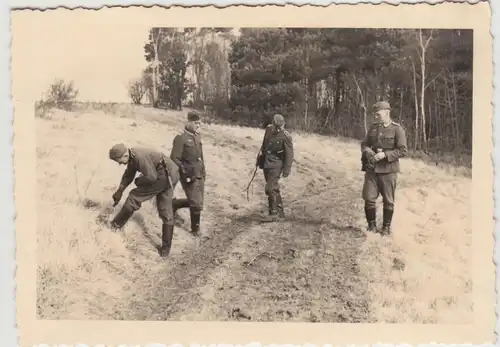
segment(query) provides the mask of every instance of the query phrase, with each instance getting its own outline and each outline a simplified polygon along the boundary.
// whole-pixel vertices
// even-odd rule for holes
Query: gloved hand
[[[282,177],[285,178],[287,178],[288,177],[290,173],[287,171],[283,171],[282,173]]]
[[[114,202],[113,207],[117,205],[121,199],[122,198],[123,192],[121,189],[118,189],[112,196],[112,198]]]

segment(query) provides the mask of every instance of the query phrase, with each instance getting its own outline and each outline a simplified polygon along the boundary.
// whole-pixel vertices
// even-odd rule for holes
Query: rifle
[[[253,172],[252,178],[250,180],[246,188],[245,189],[247,197],[247,201],[249,201],[249,189],[256,175],[256,173],[259,168],[261,169],[263,168],[264,160],[264,155],[259,151],[258,155],[257,153],[257,158],[255,168]]]

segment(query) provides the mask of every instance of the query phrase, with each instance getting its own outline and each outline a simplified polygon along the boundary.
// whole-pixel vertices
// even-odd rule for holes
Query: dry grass
[[[203,137],[208,173],[205,211],[202,218],[203,239],[193,238],[188,232],[188,210],[179,212],[186,222],[175,230],[172,257],[166,261],[158,257],[156,247],[160,245],[160,223],[152,202],[146,202],[122,233],[112,233],[95,223],[100,214],[111,211],[111,195],[116,188],[123,169],[107,159],[107,149],[118,140],[131,145],[149,145],[169,152],[173,137],[182,127],[184,113],[121,105],[79,106],[76,112],[52,111],[49,118],[37,119],[38,241],[38,316],[47,319],[128,319],[294,321],[323,322],[402,322],[467,323],[472,309],[470,256],[471,228],[469,203],[471,180],[449,169],[445,170],[411,159],[403,160],[398,192],[393,237],[365,236],[361,197],[362,174],[359,170],[359,144],[295,133],[296,162],[291,176],[282,182],[288,218],[287,222],[261,225],[257,218],[266,211],[262,174],[257,175],[250,203],[246,201],[244,190],[252,173],[263,130],[206,124]],[[179,186],[175,194],[184,195]]]

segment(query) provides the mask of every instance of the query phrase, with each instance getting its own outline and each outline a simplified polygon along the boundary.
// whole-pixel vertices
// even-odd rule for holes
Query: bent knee
[[[129,195],[124,204],[124,207],[126,207],[133,211],[136,211],[140,209],[142,204],[140,203],[142,202],[135,198],[134,197],[133,195]]]
[[[383,204],[383,208],[389,210],[393,210],[394,208],[394,203],[390,201],[384,201]]]
[[[372,209],[376,207],[376,200],[365,200],[365,208],[370,209]]]
[[[203,204],[199,201],[190,201],[190,208],[195,211],[199,212],[203,210]]]

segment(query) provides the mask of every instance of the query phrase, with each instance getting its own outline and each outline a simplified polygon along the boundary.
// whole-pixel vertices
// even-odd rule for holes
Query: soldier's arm
[[[403,128],[399,126],[396,130],[395,134],[396,144],[396,148],[392,150],[386,150],[385,153],[386,157],[389,162],[392,162],[396,160],[405,156],[407,152],[407,141],[405,132]]]
[[[260,149],[257,156],[256,162],[256,166],[259,166],[259,163],[263,156],[266,149],[265,150],[265,146],[267,138],[269,132],[270,126],[266,126],[265,131],[261,145]]]
[[[133,164],[131,165],[127,165],[122,177],[119,187],[119,190],[124,191],[132,182],[135,176],[137,171],[134,165]]]
[[[265,131],[262,142],[260,150],[260,153],[264,153],[266,145],[266,141],[268,137],[271,130],[271,125],[268,125],[265,129]]]
[[[170,157],[177,165],[182,171],[183,167],[182,162],[183,142],[181,136],[178,135],[174,138],[173,145],[171,152]]]
[[[137,159],[138,165],[138,169],[141,173],[143,176],[140,181],[147,181],[150,183],[152,183],[158,179],[156,168],[153,162],[149,156],[141,157],[138,156]]]
[[[201,148],[201,157],[203,164],[203,166],[204,174],[207,175],[207,166],[204,158],[204,154],[203,145]]]
[[[369,140],[369,136],[371,129],[371,127],[370,127],[367,132],[364,139],[361,143],[360,147],[362,152],[373,152],[373,151],[370,146]]]
[[[200,155],[203,163],[205,167],[204,152],[203,148],[203,144],[200,139],[200,147],[201,151]]]
[[[290,133],[286,132],[285,131],[284,152],[284,162],[283,173],[286,175],[290,174],[291,169],[294,157],[294,152],[292,135]]]

